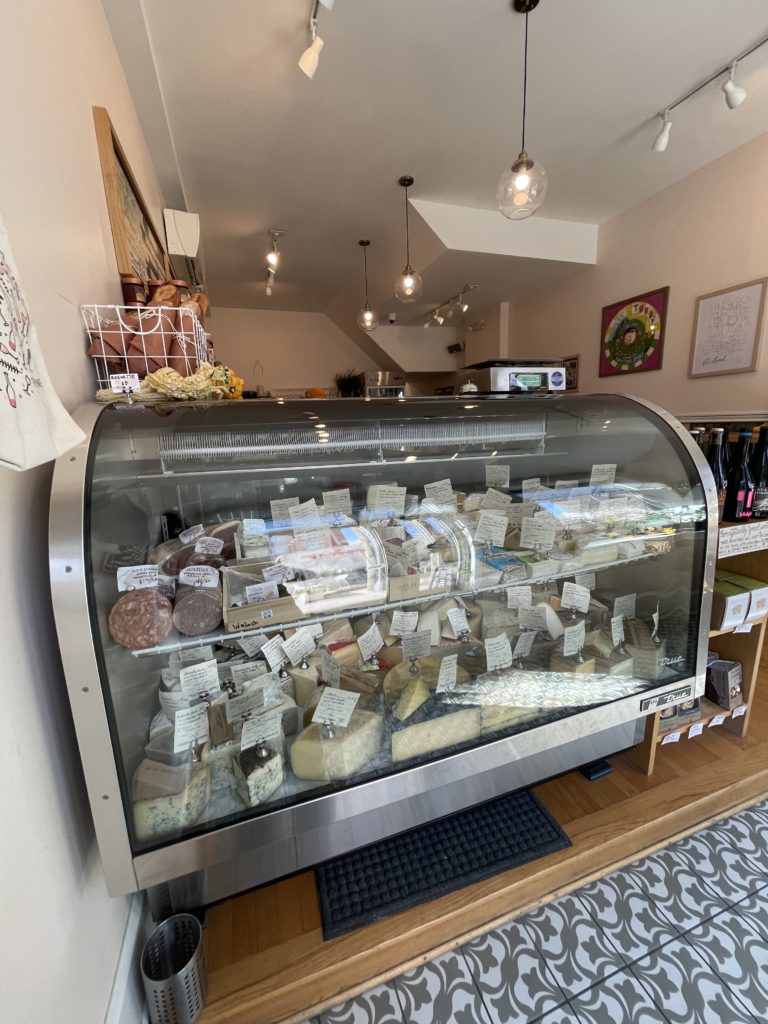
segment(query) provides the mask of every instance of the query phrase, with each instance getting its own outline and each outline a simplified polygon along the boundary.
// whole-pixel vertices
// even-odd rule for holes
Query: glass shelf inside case
[[[637,402],[602,396],[535,399],[255,403],[106,409],[95,427],[88,486],[87,544],[93,627],[134,853],[492,742],[695,675],[706,531],[706,504],[698,473],[675,429]]]

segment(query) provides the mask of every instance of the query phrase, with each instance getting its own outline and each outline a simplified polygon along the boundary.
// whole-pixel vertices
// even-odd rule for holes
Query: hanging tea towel
[[[63,407],[50,381],[34,327],[30,319],[4,223],[0,217],[0,465],[21,471],[48,462],[78,444],[85,436]]]

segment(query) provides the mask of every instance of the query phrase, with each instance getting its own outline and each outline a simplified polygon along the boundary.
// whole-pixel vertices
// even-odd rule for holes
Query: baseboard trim
[[[123,939],[115,970],[112,988],[103,1024],[145,1024],[148,1018],[139,966],[139,956],[145,933],[145,901],[143,893],[134,893],[129,898],[128,911]]]

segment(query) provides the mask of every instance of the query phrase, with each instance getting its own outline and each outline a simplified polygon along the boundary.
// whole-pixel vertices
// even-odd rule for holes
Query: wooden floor
[[[661,748],[653,777],[644,775],[625,754],[612,759],[614,773],[592,784],[576,772],[539,786],[535,791],[571,837],[572,847],[329,942],[322,939],[313,875],[309,872],[230,901],[210,910],[206,932],[210,990],[200,1024],[274,1024],[301,1021],[319,1010],[339,1002],[436,955],[509,918],[552,899],[768,794],[768,661],[764,657],[756,689],[748,738],[740,739],[721,727],[708,729],[699,737]]]

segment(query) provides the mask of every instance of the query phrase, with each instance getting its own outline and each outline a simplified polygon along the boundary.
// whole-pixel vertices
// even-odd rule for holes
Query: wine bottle
[[[733,447],[730,442],[729,438],[730,432],[730,425],[726,425],[724,429],[722,448],[723,464],[726,475],[726,477],[729,472],[734,454]]]
[[[718,503],[718,519],[722,521],[727,484],[722,450],[724,429],[715,427],[711,429],[709,446],[707,458],[714,480]]]
[[[755,485],[748,465],[751,437],[751,430],[740,431],[738,447],[727,477],[727,485],[723,517],[724,521],[731,522],[741,522],[751,518],[755,491]]]
[[[750,462],[750,469],[755,485],[755,493],[752,510],[753,518],[758,519],[768,519],[768,425],[760,428],[759,438]]]

